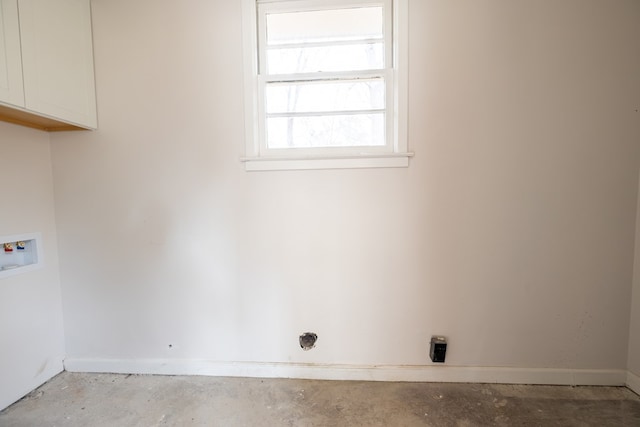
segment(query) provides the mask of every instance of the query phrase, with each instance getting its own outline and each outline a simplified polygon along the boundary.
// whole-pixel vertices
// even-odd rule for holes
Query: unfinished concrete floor
[[[612,387],[568,387],[470,384],[349,382],[329,381],[168,376],[93,374],[65,373],[59,375],[15,404],[0,413],[0,426],[77,426],[88,427],[109,426],[403,426],[640,426],[640,397],[626,388]]]

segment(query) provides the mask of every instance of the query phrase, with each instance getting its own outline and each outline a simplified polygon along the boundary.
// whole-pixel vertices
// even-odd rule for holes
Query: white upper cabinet
[[[47,130],[90,129],[97,128],[91,21],[90,0],[0,0],[3,6],[2,13],[3,31],[0,35],[0,57],[5,49],[5,57],[0,58],[0,98],[4,105],[0,105],[0,119]],[[10,78],[17,69],[21,81],[16,83]],[[4,93],[16,89],[21,96],[10,97]],[[19,38],[14,32],[19,28]],[[15,53],[16,42],[19,49]]]
[[[0,101],[15,105],[24,106],[24,96],[22,74],[22,64],[20,46],[20,31],[18,21],[18,12],[16,0],[0,0]]]
[[[20,25],[26,109],[41,113],[92,128],[97,127],[91,25],[90,4],[88,0],[19,0]]]

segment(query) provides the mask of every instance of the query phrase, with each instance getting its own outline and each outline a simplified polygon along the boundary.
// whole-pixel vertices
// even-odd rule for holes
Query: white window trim
[[[408,151],[407,142],[408,86],[408,0],[393,0],[393,23],[392,27],[393,59],[394,112],[393,141],[393,152],[358,152],[351,148],[343,153],[336,151],[330,153],[320,150],[298,156],[261,156],[260,151],[259,106],[258,55],[257,0],[242,0],[243,20],[244,84],[245,119],[245,157],[240,158],[248,171],[319,169],[408,167],[410,158],[414,154]]]

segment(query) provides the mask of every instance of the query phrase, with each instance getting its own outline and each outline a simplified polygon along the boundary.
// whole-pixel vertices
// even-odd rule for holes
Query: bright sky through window
[[[272,81],[265,84],[266,119],[265,124],[267,149],[327,147],[385,146],[385,89],[387,82],[382,74],[370,77],[338,75],[330,76],[317,75],[294,78],[286,82]],[[292,12],[266,12],[266,45],[265,70],[268,75],[296,75],[312,73],[347,72],[370,70],[385,70],[383,6]]]

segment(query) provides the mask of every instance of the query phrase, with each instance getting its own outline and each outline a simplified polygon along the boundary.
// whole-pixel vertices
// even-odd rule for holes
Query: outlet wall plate
[[[439,336],[432,336],[430,343],[430,353],[429,353],[431,361],[435,363],[444,363],[445,361],[447,345],[447,341],[445,337]]]

